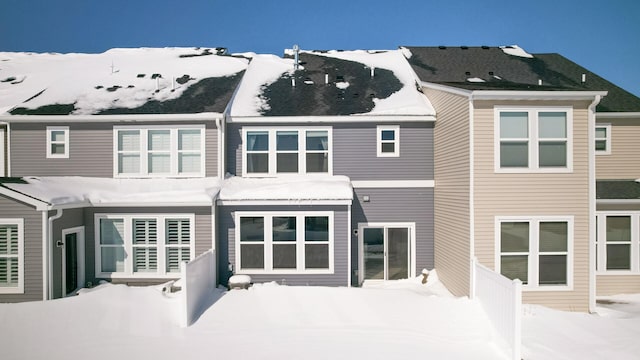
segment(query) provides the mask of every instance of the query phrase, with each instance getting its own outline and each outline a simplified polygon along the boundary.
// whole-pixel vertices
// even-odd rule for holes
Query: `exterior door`
[[[67,296],[73,293],[78,289],[84,286],[84,227],[79,227],[75,228],[62,230],[63,245],[62,258],[62,290],[63,296]]]
[[[405,279],[412,276],[411,265],[414,261],[412,255],[414,244],[412,239],[413,229],[412,225],[389,224],[387,225],[359,224],[359,238],[362,249],[360,263],[361,274],[360,280],[390,280]]]

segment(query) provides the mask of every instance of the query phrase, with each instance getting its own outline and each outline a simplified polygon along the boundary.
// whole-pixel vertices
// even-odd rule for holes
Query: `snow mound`
[[[352,200],[353,196],[353,190],[349,178],[345,176],[294,176],[282,178],[244,178],[235,176],[231,176],[225,179],[219,195],[220,200],[340,200]]]
[[[477,77],[472,77],[474,78],[467,78],[466,81],[469,82],[481,83],[486,82],[486,81],[482,79]]]
[[[520,57],[529,58],[533,58],[533,55],[532,55],[528,53],[517,45],[513,45],[509,46],[500,46],[500,47],[504,53],[510,55]]]

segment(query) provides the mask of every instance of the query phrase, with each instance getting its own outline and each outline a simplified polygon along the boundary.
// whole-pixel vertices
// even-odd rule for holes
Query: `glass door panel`
[[[64,247],[65,255],[66,279],[66,286],[65,293],[68,294],[76,290],[78,283],[78,269],[77,246],[77,233],[70,233],[65,235],[65,240]]]
[[[384,274],[384,228],[363,228],[363,239],[364,247],[363,251],[364,259],[364,279],[376,279],[381,280],[385,279]]]
[[[387,255],[387,279],[390,280],[405,279],[409,277],[409,228],[387,228]]]

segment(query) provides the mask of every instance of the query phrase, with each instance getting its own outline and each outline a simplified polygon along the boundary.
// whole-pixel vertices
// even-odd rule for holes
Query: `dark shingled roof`
[[[596,199],[640,199],[640,183],[633,180],[596,180]]]
[[[408,59],[414,70],[422,81],[442,84],[470,90],[532,90],[541,91],[558,90],[581,91],[608,91],[608,95],[602,99],[597,108],[597,112],[633,112],[640,111],[640,98],[634,95],[564,57],[558,54],[532,54],[533,58],[520,57],[507,54],[499,47],[442,47],[408,47],[413,55]],[[468,78],[480,78],[487,82],[468,82]],[[586,74],[586,82],[582,83],[582,74]],[[543,86],[537,85],[541,79]]]
[[[269,116],[301,116],[342,115],[358,114],[370,112],[374,106],[373,98],[383,99],[402,89],[403,85],[392,71],[376,68],[374,77],[371,77],[370,69],[361,63],[308,53],[300,53],[299,57],[302,67],[292,75],[286,74],[273,83],[265,87],[262,94],[268,105],[268,110],[264,110],[262,115]],[[349,82],[349,87],[340,90],[335,84],[339,82]],[[329,83],[325,85],[325,74],[329,75]],[[295,80],[296,86],[292,86],[292,76]]]

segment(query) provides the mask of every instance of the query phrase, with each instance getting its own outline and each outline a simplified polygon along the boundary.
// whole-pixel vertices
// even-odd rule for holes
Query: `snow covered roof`
[[[137,48],[133,49],[112,49],[100,54],[14,53],[0,51],[0,114],[10,113],[16,115],[81,115],[137,113],[174,113],[223,112],[249,62],[246,58],[220,55],[225,49],[183,48]]]
[[[295,176],[279,178],[246,178],[231,176],[224,180],[219,196],[221,201],[266,200],[353,200],[353,189],[349,178],[345,176]]]
[[[126,179],[75,177],[26,177],[19,181],[0,184],[4,187],[31,198],[47,203],[53,207],[69,205],[113,206],[195,205],[212,205],[219,192],[221,183],[220,178],[166,179]]]
[[[434,116],[435,111],[427,98],[418,89],[418,79],[403,54],[403,49],[397,50],[369,51],[360,50],[350,51],[302,51],[299,55],[299,70],[294,70],[294,59],[262,55],[254,55],[232,103],[231,112],[232,117],[275,116],[369,115],[415,115]]]

